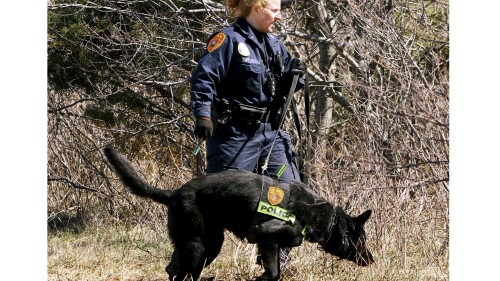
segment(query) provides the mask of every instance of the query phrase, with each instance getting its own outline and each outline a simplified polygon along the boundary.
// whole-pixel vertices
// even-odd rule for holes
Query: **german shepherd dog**
[[[366,211],[357,217],[353,217],[345,213],[342,208],[334,206],[316,194],[307,186],[300,182],[289,182],[288,209],[281,209],[285,215],[280,218],[270,215],[257,214],[256,210],[261,207],[259,203],[263,190],[263,182],[273,179],[247,171],[226,171],[205,175],[191,180],[176,190],[165,190],[150,186],[139,174],[124,156],[112,148],[106,147],[103,151],[108,161],[123,183],[133,194],[150,199],[168,206],[168,227],[169,235],[174,245],[174,250],[170,264],[166,268],[170,280],[184,280],[190,276],[197,281],[203,268],[207,266],[219,255],[224,239],[224,229],[229,230],[241,239],[247,239],[249,243],[257,243],[265,272],[254,280],[279,280],[280,272],[278,252],[281,247],[295,247],[300,245],[304,239],[310,242],[317,243],[319,248],[332,255],[352,261],[361,266],[366,266],[374,261],[373,256],[366,247],[364,225],[371,215],[371,210]],[[270,205],[271,210],[280,209]],[[293,216],[293,220],[285,219]]]

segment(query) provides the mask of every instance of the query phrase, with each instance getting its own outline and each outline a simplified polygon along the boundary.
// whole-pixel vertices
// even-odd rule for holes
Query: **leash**
[[[311,161],[311,151],[312,149],[310,123],[310,96],[309,79],[307,79],[307,71],[305,75],[306,75],[304,90],[305,116],[306,117],[305,140],[305,147],[299,154],[299,170],[301,175],[301,179],[304,184],[308,185],[310,172],[307,164],[310,159]]]
[[[285,104],[282,115],[280,116],[280,120],[278,124],[278,129],[277,127],[276,132],[272,142],[271,147],[264,163],[261,168],[262,172],[267,171],[267,169],[269,161],[270,156],[276,140],[284,121],[287,110],[290,104],[293,97],[298,80],[299,76],[298,74],[294,74],[290,89]]]

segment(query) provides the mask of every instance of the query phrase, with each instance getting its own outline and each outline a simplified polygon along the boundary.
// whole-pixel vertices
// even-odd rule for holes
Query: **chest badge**
[[[277,205],[282,202],[282,201],[284,197],[284,190],[277,187],[272,186],[270,187],[269,187],[267,199],[268,199],[269,203],[273,205]]]
[[[247,45],[241,42],[239,42],[237,47],[238,53],[245,57],[249,56],[250,55],[250,51],[247,46]]]

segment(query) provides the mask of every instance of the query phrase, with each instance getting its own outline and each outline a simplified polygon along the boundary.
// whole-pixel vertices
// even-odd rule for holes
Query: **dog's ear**
[[[373,210],[368,210],[363,213],[355,218],[355,220],[356,224],[360,225],[364,225],[369,218],[370,218],[372,211]]]

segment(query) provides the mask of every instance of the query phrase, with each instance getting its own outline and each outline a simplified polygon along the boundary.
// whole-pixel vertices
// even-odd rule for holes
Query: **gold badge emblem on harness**
[[[275,205],[277,205],[282,202],[282,201],[284,197],[284,190],[281,189],[277,187],[271,186],[269,189],[267,198],[270,204]]]

